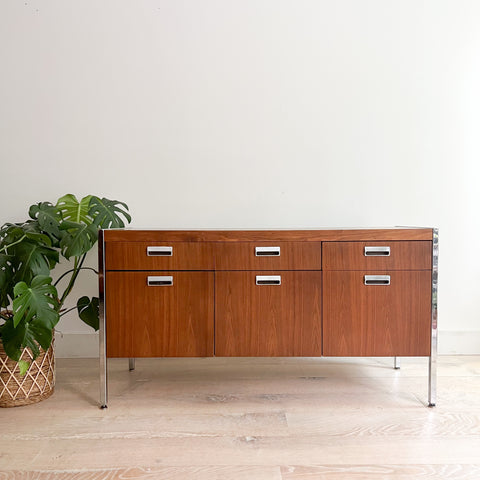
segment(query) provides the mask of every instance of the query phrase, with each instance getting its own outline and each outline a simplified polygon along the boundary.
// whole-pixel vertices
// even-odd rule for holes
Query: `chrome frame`
[[[428,406],[432,407],[436,405],[437,387],[437,358],[438,336],[438,266],[439,244],[439,228],[433,228],[432,237],[432,276],[431,317],[431,350],[429,360],[429,377],[428,400]]]
[[[98,254],[99,276],[99,356],[100,378],[100,408],[104,409],[107,408],[108,394],[107,379],[106,336],[105,300],[105,252],[104,231],[99,229],[98,244]]]

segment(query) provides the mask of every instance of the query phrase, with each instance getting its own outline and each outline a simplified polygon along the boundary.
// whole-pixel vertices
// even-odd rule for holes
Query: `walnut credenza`
[[[424,356],[429,357],[429,382],[428,405],[435,406],[436,388],[438,233],[435,228],[393,228],[387,229],[285,230],[101,230],[99,238],[100,293],[100,350],[101,406],[107,406],[107,358],[128,357],[132,369],[135,357],[283,356]]]

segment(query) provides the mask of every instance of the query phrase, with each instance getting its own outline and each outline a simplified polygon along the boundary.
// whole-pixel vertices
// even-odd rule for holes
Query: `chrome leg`
[[[129,358],[129,371],[131,371],[135,370],[135,358]]]
[[[433,234],[432,257],[432,282],[431,327],[431,352],[429,360],[429,378],[428,401],[429,408],[436,405],[437,387],[437,354],[438,332],[437,328],[438,324],[438,264],[439,242],[438,228],[433,228]]]
[[[108,387],[107,382],[107,368],[106,345],[106,335],[105,312],[105,303],[104,299],[105,285],[104,254],[103,230],[100,230],[98,239],[99,245],[99,353],[100,375],[100,407],[103,409],[107,408]]]
[[[400,369],[400,361],[399,357],[395,356],[394,359],[394,369]]]

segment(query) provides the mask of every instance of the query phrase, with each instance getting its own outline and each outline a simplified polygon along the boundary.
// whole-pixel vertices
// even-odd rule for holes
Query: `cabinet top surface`
[[[362,228],[310,229],[269,229],[261,230],[239,229],[217,230],[213,229],[183,230],[137,229],[114,229],[102,231],[104,240],[109,242],[118,241],[180,241],[189,242],[262,241],[346,241],[421,240],[432,241],[434,229],[419,227],[411,228],[396,227],[392,228]]]

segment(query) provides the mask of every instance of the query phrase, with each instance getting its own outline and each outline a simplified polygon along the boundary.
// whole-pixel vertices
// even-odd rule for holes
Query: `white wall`
[[[0,155],[1,161],[0,222],[23,219],[29,204],[43,200],[55,201],[63,193],[93,193],[128,202],[136,226],[164,228],[244,228],[420,225],[440,227],[440,348],[441,352],[480,353],[479,270],[478,242],[480,237],[478,180],[480,176],[480,3],[476,0],[169,0],[131,1],[3,0],[0,5]],[[72,349],[65,339],[56,342],[61,354],[80,355],[89,353],[74,339]],[[72,317],[59,327],[66,334],[90,332]],[[88,274],[78,291],[95,291],[96,285]]]

